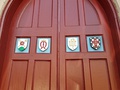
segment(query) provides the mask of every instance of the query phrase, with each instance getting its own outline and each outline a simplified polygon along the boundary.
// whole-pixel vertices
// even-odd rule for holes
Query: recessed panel
[[[51,85],[50,87],[51,83],[50,85],[51,76],[51,72],[50,68],[51,70],[51,65],[50,61],[35,61],[35,65],[34,68],[35,66],[34,71],[33,84],[33,90],[50,90],[50,89]]]
[[[83,65],[82,60],[66,60],[66,75],[67,89],[65,90],[84,90],[84,77],[83,74],[84,76]]]
[[[38,38],[37,41],[37,48],[36,52],[39,53],[50,53],[51,51],[51,38]]]
[[[87,36],[87,47],[89,52],[99,52],[104,51],[104,46],[102,36]]]
[[[65,0],[64,4],[65,2],[65,15],[64,13],[65,17],[64,20],[65,18],[65,22],[66,26],[78,26],[80,24],[79,15],[79,10],[78,6],[79,8],[78,4],[78,0]]]
[[[8,90],[25,90],[26,80],[27,73],[28,63],[27,61],[13,61],[12,65],[11,74],[9,88]]]
[[[40,1],[39,4],[39,17],[38,21],[39,19],[38,23],[38,27],[51,27],[52,25],[52,19],[53,9],[52,11],[53,7],[53,0],[38,0]]]
[[[66,52],[80,52],[80,46],[79,37],[66,37]]]
[[[106,60],[102,60],[98,59],[100,60],[90,60],[90,66],[92,83],[93,90],[111,90],[111,87],[109,77],[109,72],[107,62]]]
[[[85,2],[84,8],[85,6],[84,10],[85,8],[85,19],[86,25],[99,25],[100,23],[99,16],[96,10],[92,4],[89,0],[84,0]]]
[[[33,13],[33,6],[34,2],[32,0],[27,6],[26,5],[24,9],[22,13],[21,11],[22,15],[20,17],[18,25],[18,27],[26,27],[24,28],[32,27]]]
[[[29,53],[30,43],[30,38],[17,38],[16,41],[15,53]]]

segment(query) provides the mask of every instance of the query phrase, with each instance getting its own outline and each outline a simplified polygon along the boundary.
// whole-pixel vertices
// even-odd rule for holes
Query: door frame
[[[11,22],[12,20],[13,15],[14,17],[15,12],[19,6],[24,0],[9,0],[2,14],[2,16],[0,20],[0,78],[1,76],[2,69],[3,65],[2,67],[4,61],[5,53],[5,49],[8,37],[8,34]],[[118,66],[119,72],[119,77],[120,75],[120,54],[119,56],[120,50],[120,22],[118,21],[118,17],[117,12],[113,3],[111,0],[98,0],[99,3],[102,7],[106,14],[106,15],[108,18],[109,25],[111,29],[110,29],[112,33],[112,37],[114,44],[114,46],[116,54],[116,58]],[[31,0],[26,0],[24,1],[28,2]],[[89,0],[91,1],[93,0]],[[109,15],[110,14],[112,15]]]

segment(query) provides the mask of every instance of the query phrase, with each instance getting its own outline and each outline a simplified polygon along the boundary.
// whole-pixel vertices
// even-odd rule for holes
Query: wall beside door
[[[9,0],[0,0],[0,18],[1,16],[3,11],[8,1]]]

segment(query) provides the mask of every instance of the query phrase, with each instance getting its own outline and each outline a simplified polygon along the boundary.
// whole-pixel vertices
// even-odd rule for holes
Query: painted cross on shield
[[[77,50],[78,45],[78,42],[76,37],[69,37],[68,40],[68,44],[69,50],[70,48],[73,52],[76,48]]]
[[[48,49],[48,44],[49,46],[48,41],[48,39],[40,39],[39,42],[39,49],[43,52]]]

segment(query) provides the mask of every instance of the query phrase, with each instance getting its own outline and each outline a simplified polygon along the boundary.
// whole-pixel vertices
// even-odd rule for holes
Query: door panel
[[[53,11],[52,13],[53,9],[53,4],[52,0],[40,0],[39,3],[39,17],[38,26],[41,27],[51,27],[52,25],[51,21],[52,23],[52,19],[53,15],[52,17],[53,13],[52,15]]]
[[[28,62],[26,61],[20,61],[16,60],[12,62],[11,76],[10,79],[9,90],[24,90],[25,88],[26,82],[27,70],[28,66]],[[21,66],[22,64],[22,68]]]
[[[32,26],[33,14],[33,10],[34,4],[32,0],[31,2],[24,7],[24,10],[23,10],[18,22],[18,27],[31,27]],[[26,18],[26,16],[27,16],[27,17]]]
[[[35,61],[34,68],[34,73],[33,77],[34,75],[33,80],[33,90],[50,90],[50,86],[51,88],[50,83],[51,83],[50,80],[51,82],[50,77],[51,72],[50,68],[51,70],[51,65],[50,61]]]
[[[66,73],[67,85],[67,89],[65,90],[83,90],[84,88],[84,77],[83,73],[84,75],[83,68],[83,64],[82,60],[66,60]]]
[[[79,42],[80,40],[79,45],[81,46],[77,46],[81,49],[80,50],[79,52],[67,52],[66,49],[68,45],[66,45],[68,41],[66,41],[66,38],[72,37],[76,37],[81,38],[80,34],[82,34],[84,33],[83,28],[84,30],[84,27],[80,27],[84,24],[83,20],[84,21],[83,15],[84,15],[82,4],[82,0],[61,0],[61,4],[60,8],[61,12],[61,16],[60,31],[60,90],[85,90],[84,75],[83,57],[81,56],[83,56],[80,52],[84,50],[86,48],[82,48],[81,44],[82,42],[80,38]]]
[[[90,60],[90,66],[91,76],[92,82],[93,90],[111,90],[110,80],[108,66],[106,60],[100,60],[102,59],[98,60]]]
[[[64,1],[65,5],[65,25],[68,26],[75,26],[79,25],[79,14],[78,9],[79,11],[78,6],[78,0],[66,0]],[[74,17],[75,17],[75,18],[74,19]]]
[[[85,0],[84,5],[85,19],[86,26],[87,25],[99,25],[100,23],[99,17],[97,12],[91,2],[87,0]]]

